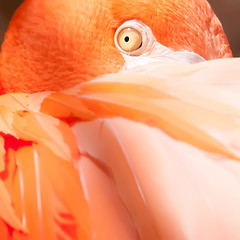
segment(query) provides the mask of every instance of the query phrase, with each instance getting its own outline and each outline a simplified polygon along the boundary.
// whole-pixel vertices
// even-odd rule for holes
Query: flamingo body
[[[180,1],[100,1],[88,2],[77,0],[66,1],[26,0],[14,16],[2,48],[0,59],[1,88],[0,105],[0,235],[2,240],[83,239],[124,239],[128,240],[161,239],[237,239],[240,234],[239,154],[239,59],[222,59],[207,61],[201,58],[210,59],[230,57],[231,51],[221,26],[207,2],[199,0]],[[150,53],[140,57],[152,58],[160,47],[169,58],[155,58],[152,62],[127,69],[129,61],[137,61],[138,56],[124,55],[114,44],[114,34],[119,26],[130,19],[139,21],[143,30],[148,26],[153,44]],[[185,57],[197,55],[204,61],[192,64],[175,60],[179,53]]]

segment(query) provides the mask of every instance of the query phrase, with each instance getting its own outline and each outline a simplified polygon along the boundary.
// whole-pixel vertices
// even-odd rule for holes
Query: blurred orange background
[[[219,18],[223,25],[225,31],[229,40],[232,50],[235,56],[240,56],[240,30],[239,32],[240,26],[240,0],[209,0],[210,3],[216,14]],[[0,43],[2,42],[4,34],[7,28],[8,22],[10,21],[11,17],[15,10],[23,0],[0,0]]]

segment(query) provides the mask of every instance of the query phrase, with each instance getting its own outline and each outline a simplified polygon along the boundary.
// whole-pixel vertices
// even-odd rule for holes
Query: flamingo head
[[[3,44],[0,59],[0,78],[1,84],[0,93],[19,92],[37,92],[49,90],[62,90],[76,85],[84,81],[92,79],[102,74],[119,72],[126,66],[126,56],[130,57],[136,61],[145,55],[149,56],[159,50],[156,43],[162,47],[161,52],[172,51],[187,51],[197,53],[200,58],[209,59],[231,57],[231,51],[222,27],[207,1],[203,0],[135,0],[131,1],[125,0],[97,0],[93,1],[87,0],[26,0],[16,12],[11,22]]]

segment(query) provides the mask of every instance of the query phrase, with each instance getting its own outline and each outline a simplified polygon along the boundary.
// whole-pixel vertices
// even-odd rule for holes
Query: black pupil
[[[129,42],[130,38],[129,40],[129,36],[127,36],[124,38],[125,42]]]

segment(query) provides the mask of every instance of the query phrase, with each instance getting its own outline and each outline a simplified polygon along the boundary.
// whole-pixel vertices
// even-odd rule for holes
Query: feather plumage
[[[0,215],[5,224],[1,224],[1,231],[13,239],[46,239],[93,239],[137,239],[170,239],[224,239],[228,237],[235,240],[239,234],[239,162],[239,107],[236,101],[238,98],[239,78],[236,74],[227,80],[223,74],[230,71],[239,72],[239,59],[226,59],[195,64],[162,62],[149,65],[147,70],[137,68],[127,73],[107,75],[62,92],[33,94],[17,94],[3,95],[0,99],[2,112],[1,119],[5,124],[2,136],[2,165],[4,169],[1,175],[2,189],[1,193],[6,195],[4,206],[10,206],[1,210]],[[18,141],[18,148],[3,143],[11,135],[12,141]],[[231,207],[227,204],[231,198]],[[6,173],[10,176],[5,180]],[[9,212],[6,219],[7,208]]]

